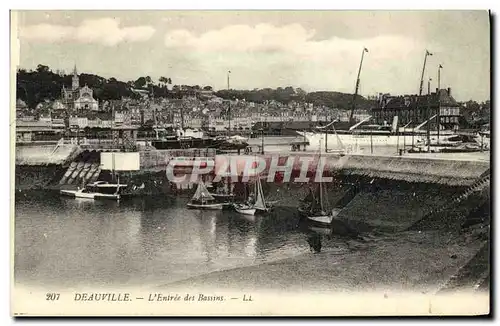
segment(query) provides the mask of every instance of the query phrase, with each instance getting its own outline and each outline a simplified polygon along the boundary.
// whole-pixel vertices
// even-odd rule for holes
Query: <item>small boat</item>
[[[218,193],[212,193],[211,191],[210,195],[211,195],[218,201],[229,201],[233,200],[235,196],[234,194]]]
[[[103,199],[120,200],[125,193],[128,186],[127,184],[118,184],[110,183],[103,181],[98,181],[87,185],[81,188],[80,187],[76,190],[60,190],[60,194],[63,195],[77,198],[94,199]]]
[[[230,182],[227,183],[223,181],[220,183],[214,184],[213,187],[212,191],[210,193],[211,196],[214,197],[215,201],[219,203],[222,203],[224,208],[233,208],[233,206],[235,199],[235,195],[232,191]],[[229,182],[229,177],[228,180]]]
[[[254,215],[257,213],[265,213],[269,212],[272,208],[271,206],[267,205],[264,196],[260,179],[258,176],[255,183],[255,191],[256,197],[254,202],[250,195],[246,203],[240,204],[234,204],[234,208],[238,213],[246,215]]]
[[[193,197],[187,205],[189,209],[218,210],[223,209],[223,204],[216,201],[214,197],[210,194],[203,181],[200,181]]]
[[[235,199],[235,195],[233,194],[218,194],[210,193],[214,198],[216,202],[222,204],[224,210],[225,209],[229,209],[233,208],[234,201]]]
[[[234,204],[234,208],[236,211],[237,212],[244,215],[255,215],[257,209],[252,206],[254,205],[242,204]]]
[[[328,213],[324,203],[323,194],[323,185],[320,183],[315,195],[311,189],[308,196],[304,199],[303,204],[298,210],[301,215],[307,219],[307,221],[314,225],[322,227],[330,227],[335,216],[337,216],[341,209],[334,209],[329,213]]]
[[[300,214],[307,219],[307,221],[314,225],[322,227],[330,227],[334,217],[337,215],[339,210],[334,210],[330,213],[328,213],[324,203],[323,193],[324,191],[323,187],[323,183],[319,182],[316,193],[314,193],[311,188],[308,195],[302,202],[302,206],[298,209]],[[321,159],[321,149],[319,152],[319,156]],[[321,140],[320,142],[320,148],[321,146]]]

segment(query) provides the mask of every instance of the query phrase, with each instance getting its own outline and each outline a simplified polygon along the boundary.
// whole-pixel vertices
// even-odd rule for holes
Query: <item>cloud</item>
[[[346,39],[335,37],[323,40],[314,40],[315,30],[308,30],[299,24],[292,24],[279,27],[268,24],[259,24],[253,27],[246,25],[230,25],[218,30],[212,30],[197,36],[185,29],[169,31],[165,36],[165,44],[167,48],[183,48],[203,52],[218,52],[222,51],[233,52],[286,52],[301,57],[311,59],[320,59],[330,55],[349,56],[355,53],[360,54],[363,47],[369,47],[375,50],[378,55],[393,57],[399,54],[406,54],[421,46],[413,40],[399,36],[384,35],[366,39]]]
[[[194,48],[199,51],[211,52],[212,51],[262,51],[285,50],[290,49],[306,42],[314,36],[315,30],[308,31],[299,24],[292,24],[278,27],[268,24],[259,24],[254,27],[246,25],[230,25],[218,30],[212,30],[197,36],[186,30],[175,30],[170,32],[165,35],[165,45],[170,48],[182,47],[183,48]]]
[[[364,39],[334,37],[318,39],[314,30],[305,28],[299,24],[276,26],[268,24],[252,25],[231,25],[220,29],[208,31],[197,35],[185,29],[173,30],[166,33],[164,41],[168,50],[184,53],[183,60],[198,68],[198,75],[205,73],[217,77],[212,82],[224,81],[223,74],[229,69],[235,72],[232,78],[236,87],[251,83],[253,87],[273,87],[287,85],[296,85],[308,89],[333,89],[349,92],[353,89],[361,55],[364,47],[370,49],[365,55],[362,76],[362,91],[371,94],[381,91],[387,91],[388,85],[396,83],[409,91],[412,90],[421,70],[421,64],[426,45],[415,39],[398,35],[380,35]],[[189,74],[186,70],[182,74]]]
[[[155,32],[154,28],[148,25],[138,26],[120,27],[120,20],[111,18],[104,18],[100,19],[85,20],[77,27],[65,25],[42,24],[25,26],[20,27],[20,38],[25,40],[45,43],[66,42],[71,41],[83,43],[97,43],[109,46],[113,46],[122,42],[139,42],[149,40]]]

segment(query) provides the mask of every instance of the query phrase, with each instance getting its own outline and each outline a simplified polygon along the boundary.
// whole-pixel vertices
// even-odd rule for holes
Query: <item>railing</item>
[[[197,149],[171,150],[169,149],[165,150],[161,150],[141,151],[141,168],[159,168],[166,167],[170,160],[180,157],[187,158],[192,158],[196,157],[205,158],[215,158],[216,154],[216,150],[212,148],[208,148],[204,149]]]

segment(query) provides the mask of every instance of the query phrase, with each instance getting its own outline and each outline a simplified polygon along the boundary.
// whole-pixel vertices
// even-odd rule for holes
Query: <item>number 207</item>
[[[60,294],[58,293],[47,293],[46,296],[46,300],[48,301],[52,301],[59,300]]]

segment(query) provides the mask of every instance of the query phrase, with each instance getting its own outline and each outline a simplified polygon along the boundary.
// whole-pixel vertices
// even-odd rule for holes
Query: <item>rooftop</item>
[[[460,106],[456,100],[451,96],[451,88],[446,89],[436,89],[436,92],[434,92],[429,95],[428,94],[422,95],[413,94],[396,96],[384,95],[379,99],[378,108],[389,109],[395,109],[403,107],[425,106],[429,105],[433,106],[442,105],[449,106],[453,106],[457,107]]]

